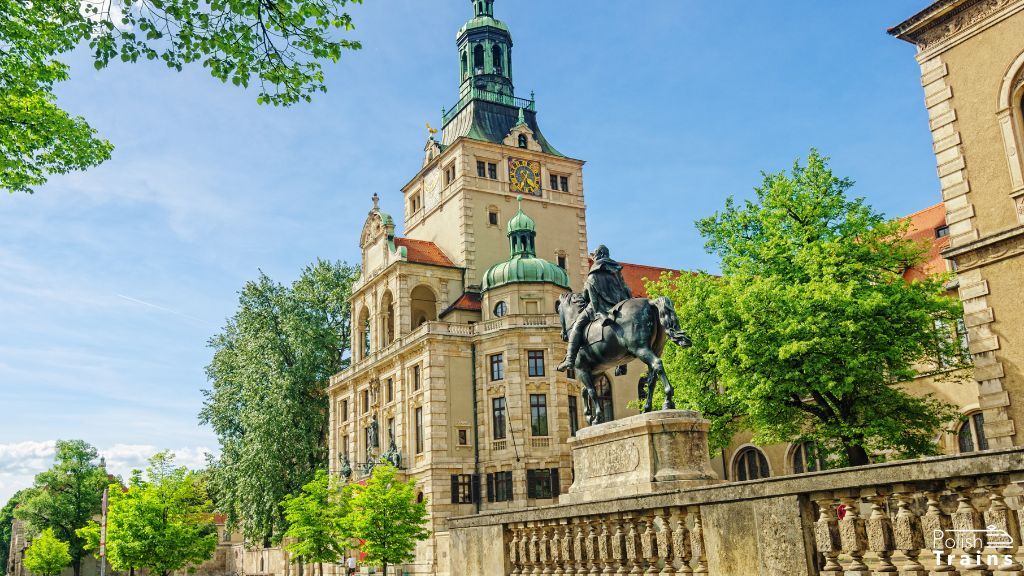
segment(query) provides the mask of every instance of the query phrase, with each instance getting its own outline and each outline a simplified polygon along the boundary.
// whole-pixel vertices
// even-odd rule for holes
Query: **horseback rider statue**
[[[674,409],[674,391],[665,371],[660,356],[668,339],[683,347],[691,346],[690,339],[681,329],[671,301],[665,297],[650,299],[633,297],[622,276],[622,266],[611,258],[608,249],[602,245],[592,254],[593,263],[585,281],[582,294],[567,293],[560,296],[557,309],[562,327],[562,339],[568,342],[566,358],[556,367],[560,372],[572,368],[582,384],[585,416],[590,425],[606,422],[607,417],[598,401],[594,381],[599,374],[614,367],[617,375],[624,374],[625,364],[633,358],[641,360],[647,367],[646,381],[647,391],[643,396],[645,413],[652,410],[654,383],[660,380],[663,385],[664,397],[662,409]]]
[[[568,332],[568,340],[567,353],[563,361],[557,366],[556,370],[565,372],[575,364],[581,341],[584,336],[585,328],[593,321],[604,321],[610,311],[615,305],[632,297],[631,292],[622,275],[622,266],[610,257],[608,247],[601,245],[592,254],[593,262],[583,287],[582,295],[585,307],[576,318]]]

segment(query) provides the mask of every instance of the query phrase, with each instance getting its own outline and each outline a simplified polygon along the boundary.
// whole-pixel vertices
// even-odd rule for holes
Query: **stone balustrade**
[[[459,575],[706,574],[713,576],[917,576],[1024,575],[1024,552],[1020,546],[1024,492],[1024,450],[1014,449],[906,461],[615,498],[483,514],[449,520],[452,558],[459,558]]]

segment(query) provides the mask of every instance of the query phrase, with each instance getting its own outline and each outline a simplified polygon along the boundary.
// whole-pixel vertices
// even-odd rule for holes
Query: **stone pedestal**
[[[711,467],[708,451],[708,431],[711,424],[694,411],[668,410],[643,414],[582,429],[569,442],[572,452],[574,471],[574,481],[567,494],[560,497],[560,503],[575,503],[646,494],[712,484],[718,481]]]

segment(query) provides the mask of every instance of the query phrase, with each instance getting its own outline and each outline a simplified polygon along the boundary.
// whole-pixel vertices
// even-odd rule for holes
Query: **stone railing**
[[[1024,574],[1020,546],[1024,476],[1024,449],[1013,449],[881,464],[746,482],[720,484],[667,492],[491,513],[449,520],[452,556],[460,560],[460,575],[529,574],[707,574],[713,576],[865,576],[883,574],[922,576],[941,574]]]

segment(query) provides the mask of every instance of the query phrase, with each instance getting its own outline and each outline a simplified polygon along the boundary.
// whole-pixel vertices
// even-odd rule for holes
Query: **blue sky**
[[[48,462],[56,438],[82,437],[96,445],[124,472],[155,449],[174,448],[192,465],[217,442],[196,420],[210,352],[204,344],[233,312],[239,287],[261,269],[281,281],[291,281],[303,265],[319,257],[358,262],[358,235],[375,191],[386,211],[401,214],[400,187],[420,168],[426,121],[438,125],[441,108],[457,101],[456,30],[472,14],[469,1],[368,0],[351,8],[364,49],[327,68],[329,92],[309,104],[281,110],[255,104],[255,93],[219,83],[197,67],[177,74],[157,64],[117,65],[97,73],[84,53],[72,55],[73,79],[59,88],[60,104],[89,121],[117,147],[111,160],[95,170],[53,179],[34,195],[0,195],[0,503]],[[604,243],[623,261],[690,269],[715,269],[692,222],[719,209],[728,195],[749,196],[762,170],[783,170],[814,146],[833,158],[835,171],[857,180],[856,193],[891,216],[909,214],[940,200],[914,48],[890,37],[884,31],[924,7],[926,0],[863,0],[859,2],[646,0],[639,2],[579,0],[496,0],[496,16],[509,24],[515,41],[514,74],[519,95],[536,91],[542,131],[561,152],[588,162],[584,170],[590,243]]]

